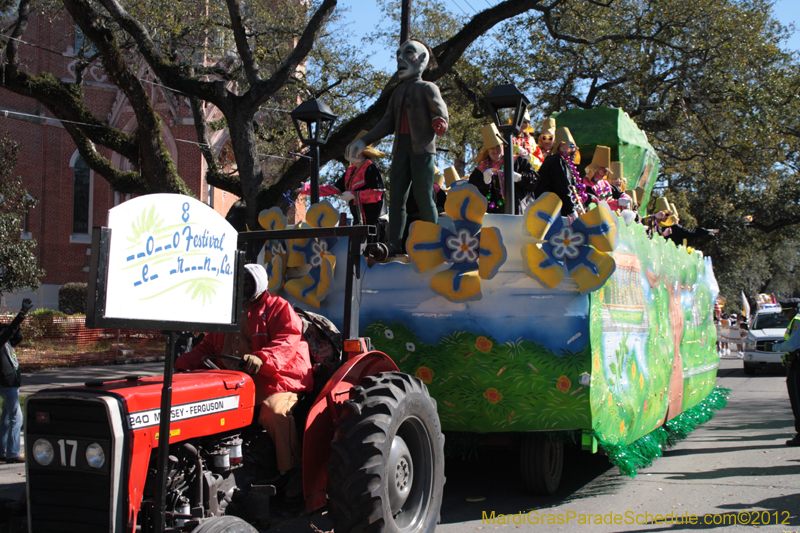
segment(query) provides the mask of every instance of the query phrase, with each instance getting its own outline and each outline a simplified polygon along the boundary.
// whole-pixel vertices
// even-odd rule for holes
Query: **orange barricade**
[[[86,329],[84,323],[85,319],[84,315],[62,316],[40,315],[33,314],[28,316],[22,326],[23,341],[15,348],[22,372],[41,370],[47,368],[104,364],[146,357],[165,356],[165,339],[160,331],[116,329]],[[10,323],[15,315],[0,315],[0,323]]]

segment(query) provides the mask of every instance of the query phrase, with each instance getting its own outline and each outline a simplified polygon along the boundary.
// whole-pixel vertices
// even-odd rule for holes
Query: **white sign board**
[[[110,210],[108,225],[111,229],[107,279],[105,317],[131,319],[230,324],[235,288],[235,258],[237,250],[237,231],[220,215],[204,203],[186,196],[173,194],[151,194],[127,201]]]

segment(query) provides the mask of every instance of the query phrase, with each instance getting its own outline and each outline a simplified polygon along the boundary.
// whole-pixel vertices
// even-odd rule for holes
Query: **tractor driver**
[[[264,267],[259,264],[246,264],[244,279],[244,302],[240,321],[241,333],[208,333],[199,345],[179,357],[175,366],[177,370],[191,370],[199,368],[203,356],[217,354],[241,357],[241,362],[221,358],[213,360],[220,368],[239,369],[243,366],[245,371],[254,377],[256,388],[256,405],[260,405],[258,421],[275,443],[278,468],[282,476],[301,461],[301,448],[292,412],[298,400],[298,394],[312,390],[313,379],[308,346],[302,335],[302,321],[286,300],[267,291],[268,277]]]

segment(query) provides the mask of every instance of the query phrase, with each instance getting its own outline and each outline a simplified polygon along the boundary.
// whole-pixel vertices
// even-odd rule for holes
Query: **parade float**
[[[526,486],[535,493],[553,493],[560,479],[563,443],[573,439],[595,452],[600,446],[623,473],[633,475],[661,454],[664,446],[684,436],[725,404],[725,391],[714,387],[719,360],[712,306],[719,292],[710,258],[659,237],[650,239],[641,223],[628,223],[602,203],[574,220],[560,217],[561,201],[552,193],[544,194],[521,215],[486,214],[486,199],[463,179],[449,189],[445,213],[437,223],[414,222],[406,244],[411,263],[362,264],[360,280],[360,330],[377,349],[389,355],[403,372],[420,377],[437,401],[442,428],[456,437],[463,434],[498,434],[511,437],[521,452],[521,469]],[[271,289],[340,323],[345,278],[340,269],[346,248],[333,240],[268,240],[264,259],[271,276]],[[643,133],[619,110],[604,108],[588,111],[570,111],[558,115],[559,126],[570,126],[586,162],[597,144],[611,146],[613,159],[622,161],[631,182],[649,198],[657,173],[658,159]],[[312,227],[334,226],[340,217],[328,202],[310,207],[305,225]],[[270,210],[260,219],[266,229],[284,229],[285,221],[278,210]]]

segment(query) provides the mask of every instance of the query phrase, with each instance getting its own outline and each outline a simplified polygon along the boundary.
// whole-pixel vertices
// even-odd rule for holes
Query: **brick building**
[[[92,227],[106,225],[108,210],[126,199],[111,189],[107,181],[89,169],[80,156],[73,141],[60,122],[51,116],[42,105],[34,100],[0,89],[0,134],[10,132],[11,138],[20,144],[20,154],[15,173],[21,175],[28,193],[40,202],[28,212],[23,230],[24,238],[36,238],[38,263],[47,273],[37,294],[21,293],[5,295],[1,307],[15,308],[24,296],[31,297],[37,307],[58,308],[58,289],[66,282],[88,282]],[[224,215],[238,197],[209,186],[204,179],[205,163],[198,148],[190,109],[186,99],[148,81],[146,73],[141,76],[164,123],[164,138],[179,173],[196,197]],[[80,47],[82,36],[70,19],[64,18],[48,21],[46,17],[32,13],[20,52],[21,66],[33,75],[48,71],[64,81],[75,81],[76,51]],[[125,96],[110,82],[101,67],[93,66],[85,70],[83,87],[86,101],[95,115],[112,126],[127,132],[136,130],[136,119]],[[100,152],[123,170],[133,168],[127,160],[105,148],[99,147]],[[212,135],[211,141],[217,151],[221,150],[229,138],[222,129]],[[209,104],[207,111],[209,120],[221,119],[221,113]]]

